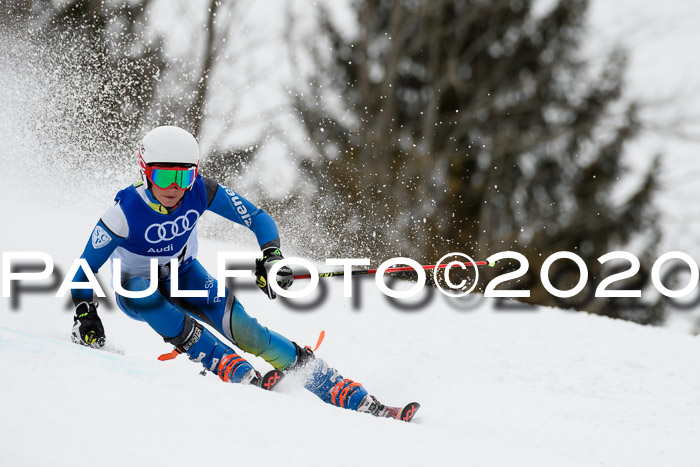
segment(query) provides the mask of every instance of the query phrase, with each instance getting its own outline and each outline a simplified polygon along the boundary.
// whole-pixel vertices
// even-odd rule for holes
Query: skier
[[[283,258],[276,224],[268,214],[229,188],[199,174],[199,149],[197,141],[189,132],[175,126],[160,126],[149,132],[138,147],[137,154],[142,180],[120,191],[115,198],[116,204],[106,211],[94,228],[82,255],[94,273],[110,258],[121,260],[121,285],[127,291],[143,291],[150,287],[150,258],[158,258],[158,284],[154,292],[144,298],[131,298],[117,293],[116,299],[119,308],[130,317],[145,322],[175,348],[173,355],[184,353],[226,382],[245,383],[261,386],[264,378],[244,358],[200,323],[209,324],[235,346],[264,359],[276,369],[285,372],[302,368],[307,376],[304,386],[325,402],[338,406],[379,416],[410,420],[419,406],[414,402],[403,409],[384,406],[360,384],[345,378],[307,347],[302,347],[250,317],[239,300],[227,289],[224,297],[217,297],[217,282],[196,259],[198,247],[196,227],[199,217],[208,210],[253,230],[262,252],[262,257],[256,261],[256,284],[271,299],[277,298],[268,281],[275,280],[282,289],[288,289],[294,280],[290,267],[281,267],[274,279],[268,277],[271,266]],[[91,289],[71,289],[76,308],[72,338],[74,342],[93,347],[103,347],[105,334]],[[171,297],[170,260],[177,257],[179,290],[207,290],[207,297]],[[73,282],[86,282],[86,275],[80,268]],[[270,372],[276,380],[281,373]]]

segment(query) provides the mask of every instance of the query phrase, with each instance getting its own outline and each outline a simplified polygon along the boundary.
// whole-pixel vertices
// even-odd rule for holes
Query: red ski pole
[[[345,271],[336,271],[332,272],[319,273],[319,277],[325,278],[330,277],[345,276]],[[350,275],[364,275],[375,274],[379,269],[368,269],[364,270],[353,270]],[[406,271],[411,271],[415,270],[411,267],[405,266],[407,267],[401,267],[389,268],[385,270],[385,273],[401,272]],[[489,263],[486,261],[478,261],[471,263],[473,262],[462,263],[466,266],[482,266],[486,265],[493,267],[496,263]],[[447,264],[441,264],[439,265],[422,265],[423,270],[442,269],[447,268]],[[294,280],[303,279],[310,279],[312,275],[308,274],[293,275]],[[455,264],[454,266],[459,266]]]

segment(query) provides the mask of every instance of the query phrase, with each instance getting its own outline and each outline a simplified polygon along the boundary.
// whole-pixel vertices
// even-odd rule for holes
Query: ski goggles
[[[173,186],[181,190],[186,190],[191,187],[195,180],[197,175],[197,167],[169,167],[171,166],[146,165],[144,172],[147,178],[155,185],[162,189],[167,189]]]

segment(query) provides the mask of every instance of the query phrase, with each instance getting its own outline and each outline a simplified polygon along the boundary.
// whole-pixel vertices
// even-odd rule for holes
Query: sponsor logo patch
[[[98,225],[95,228],[92,233],[91,239],[91,243],[94,249],[99,249],[109,244],[112,238],[103,228]]]
[[[199,218],[199,213],[195,210],[191,209],[185,214],[178,217],[174,220],[150,225],[145,232],[145,238],[147,242],[154,244],[166,241],[170,241],[177,237],[185,234],[194,228]]]
[[[244,222],[246,226],[250,227],[252,224],[252,220],[245,206],[238,196],[234,191],[229,188],[226,188],[225,191],[230,197],[233,204],[236,209],[236,211],[239,215],[240,219]]]

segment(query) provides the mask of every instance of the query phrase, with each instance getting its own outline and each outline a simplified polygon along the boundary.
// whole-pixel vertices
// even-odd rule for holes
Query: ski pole
[[[332,272],[319,273],[319,277],[323,278],[330,277],[345,276],[345,271],[336,271]],[[364,270],[353,270],[350,275],[364,275],[375,274],[379,269],[368,269]],[[397,267],[393,268],[386,268],[385,273],[401,272],[406,271],[412,271],[415,269],[411,267]],[[486,265],[493,267],[496,263],[489,263],[486,261],[478,261],[471,263],[473,262],[462,263],[466,266],[482,266]],[[441,265],[424,265],[421,267],[425,270],[440,269],[446,268],[447,264]],[[310,279],[312,275],[308,274],[293,275],[294,280],[303,279]]]

